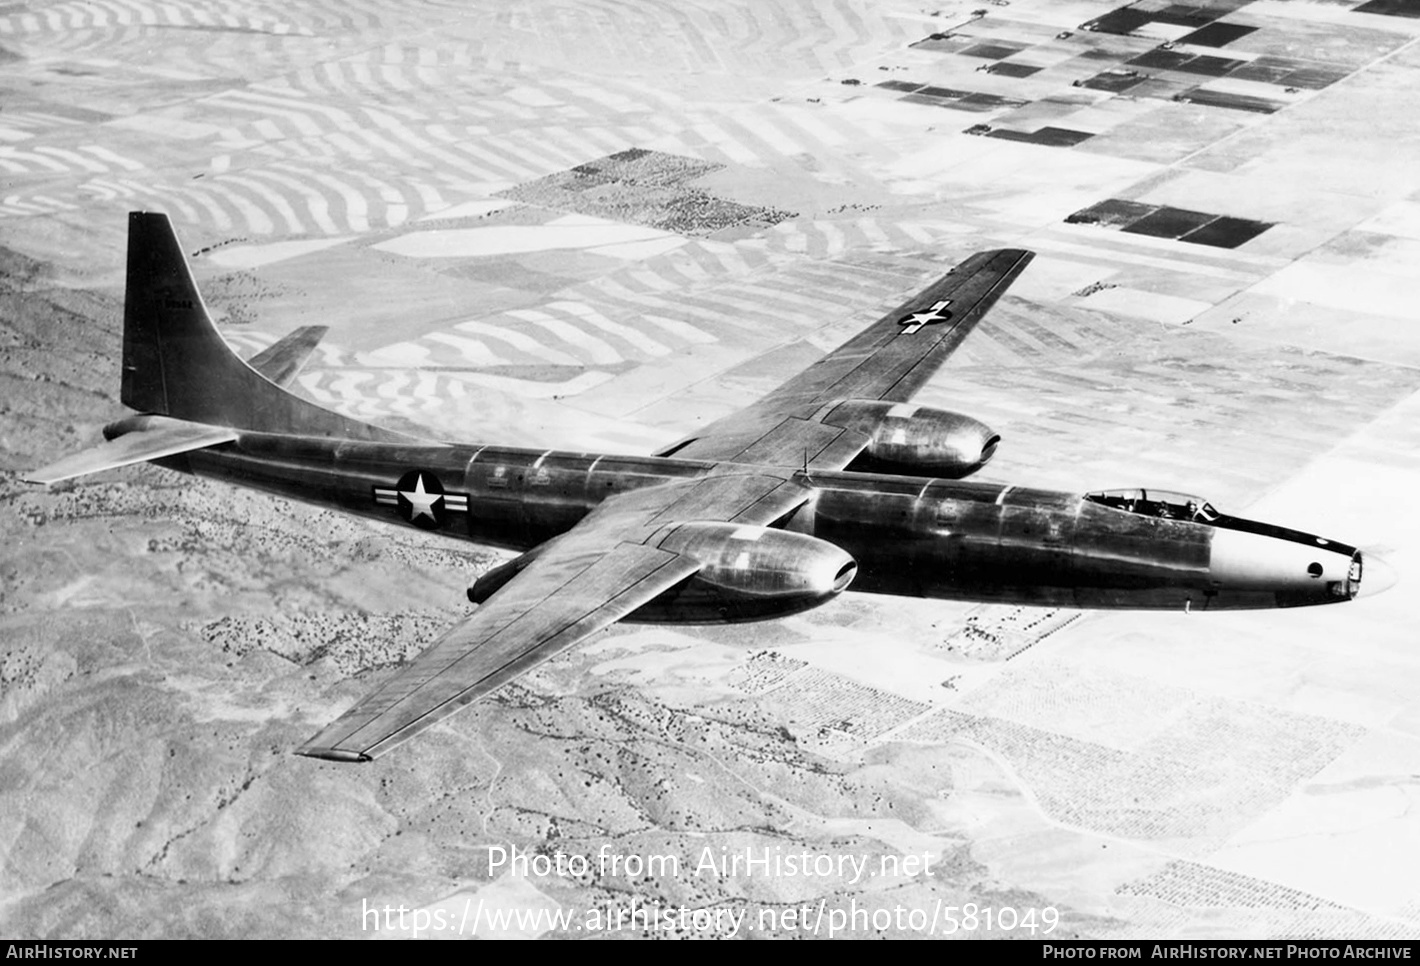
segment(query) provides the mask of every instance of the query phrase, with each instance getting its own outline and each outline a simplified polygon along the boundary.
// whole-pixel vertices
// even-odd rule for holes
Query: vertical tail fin
[[[409,440],[405,436],[336,414],[289,393],[243,362],[223,341],[207,311],[167,215],[153,212],[130,212],[123,345],[121,401],[132,409],[188,421],[244,430],[369,440]]]

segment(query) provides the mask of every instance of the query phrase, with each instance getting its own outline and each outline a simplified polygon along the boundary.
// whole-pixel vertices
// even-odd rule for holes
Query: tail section
[[[123,346],[121,401],[131,409],[186,421],[241,430],[368,440],[406,441],[411,438],[336,414],[288,392],[240,359],[221,338],[207,311],[167,215],[150,212],[130,213]]]

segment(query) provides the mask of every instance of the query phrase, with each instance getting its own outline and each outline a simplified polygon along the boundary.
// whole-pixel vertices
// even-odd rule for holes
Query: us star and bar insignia
[[[426,530],[438,529],[446,525],[451,513],[468,513],[468,494],[447,493],[435,473],[413,469],[402,476],[395,487],[373,487],[373,497],[376,504],[394,506],[405,521]]]
[[[898,324],[904,327],[903,334],[912,334],[927,325],[945,321],[951,318],[951,313],[945,310],[951,303],[950,299],[936,301],[928,310],[914,313],[899,319]]]

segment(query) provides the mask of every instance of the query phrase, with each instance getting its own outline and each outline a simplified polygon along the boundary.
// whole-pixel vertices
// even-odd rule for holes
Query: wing
[[[906,402],[937,370],[1032,259],[1032,251],[996,250],[973,254],[937,282],[751,406],[723,418],[657,454],[696,459],[760,464],[807,465],[823,469],[842,469],[860,452],[868,440],[862,434],[822,423],[825,405],[851,399]]]
[[[697,561],[655,545],[675,524],[694,518],[766,525],[807,500],[808,492],[795,483],[769,476],[721,476],[643,489],[608,499],[570,531],[538,549],[536,559],[480,607],[378,689],[298,750],[301,755],[345,761],[372,759],[652,600],[701,568]]]

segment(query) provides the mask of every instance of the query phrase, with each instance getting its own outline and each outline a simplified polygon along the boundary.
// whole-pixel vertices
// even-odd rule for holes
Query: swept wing
[[[710,521],[768,525],[784,517],[808,497],[804,489],[775,471],[752,471],[747,465],[842,468],[861,452],[868,439],[860,433],[823,422],[831,406],[847,399],[905,401],[933,374],[1033,257],[1027,251],[999,250],[975,254],[924,291],[750,407],[721,419],[661,454],[738,464],[742,472],[653,487],[609,498],[570,531],[530,553],[531,562],[475,612],[299,750],[302,754],[339,760],[369,760],[590,635],[624,617],[697,572],[702,563],[683,553],[660,546],[667,533],[682,523]]]
[[[700,570],[702,563],[683,553],[659,546],[679,524],[689,521],[717,521],[766,526],[807,500],[807,490],[778,476],[754,474],[716,476],[638,490],[609,498],[571,530],[540,548],[531,563],[480,607],[384,684],[298,750],[303,755],[346,761],[369,760],[621,618]]]
[[[1032,259],[1030,251],[1005,249],[980,252],[961,262],[944,277],[752,405],[716,421],[657,454],[687,458],[767,465],[802,465],[822,469],[840,469],[848,465],[869,441],[861,433],[824,423],[827,406],[847,400],[876,400],[906,402],[937,370]]]

